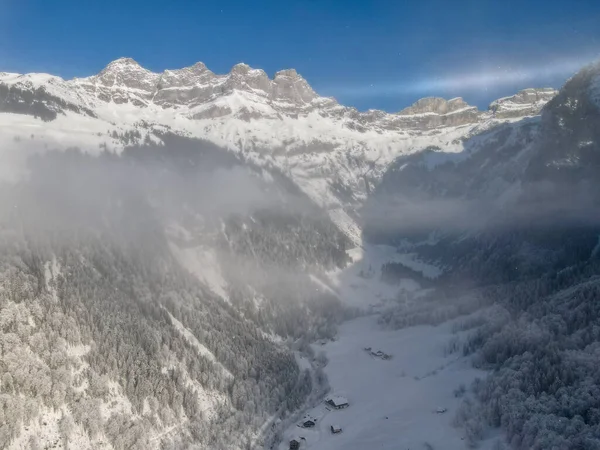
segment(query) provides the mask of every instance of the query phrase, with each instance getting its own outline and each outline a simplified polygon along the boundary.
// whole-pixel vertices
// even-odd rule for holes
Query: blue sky
[[[529,86],[559,86],[580,65],[600,55],[600,0],[504,0],[370,0],[255,0],[209,1],[95,0],[0,0],[0,71],[29,72],[49,72],[65,77],[86,76],[97,72],[110,61],[128,55],[154,71],[182,67],[202,60],[213,72],[224,73],[241,60],[270,74],[284,68],[296,68],[320,94],[336,96],[342,102],[362,109],[377,108],[395,111],[424,96],[462,97],[484,108],[491,100]]]

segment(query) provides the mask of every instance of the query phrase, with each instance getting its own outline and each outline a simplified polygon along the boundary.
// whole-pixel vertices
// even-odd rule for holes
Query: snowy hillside
[[[448,101],[437,98],[423,99],[396,114],[372,110],[364,112],[338,104],[333,98],[320,97],[295,70],[282,70],[270,79],[264,71],[239,63],[226,75],[216,75],[200,62],[188,68],[154,73],[142,67],[129,57],[111,62],[98,76],[68,80],[45,74],[0,74],[0,119],[5,125],[0,132],[0,141],[12,148],[37,150],[76,147],[93,154],[103,150],[119,151],[127,145],[146,142],[160,142],[160,134],[166,131],[207,140],[237,153],[259,165],[276,167],[287,175],[315,201],[329,211],[331,217],[356,244],[360,241],[360,232],[351,216],[354,209],[363,202],[389,164],[399,156],[413,153],[432,146],[450,154],[464,152],[464,139],[504,122],[538,114],[542,106],[556,93],[546,89],[540,94],[521,94],[511,101],[499,100],[503,108],[492,107],[484,113],[459,98]],[[512,114],[501,113],[509,108]]]
[[[318,95],[295,70],[280,71],[271,78],[263,71],[239,63],[227,74],[214,74],[203,64],[156,74],[123,57],[91,77],[66,80],[47,74],[0,74],[0,439],[0,448],[74,447],[128,450],[200,448],[213,450],[284,449],[297,437],[300,449],[460,449],[477,444],[502,447],[505,435],[515,449],[569,448],[570,440],[592,450],[599,420],[597,324],[599,207],[598,154],[600,147],[598,67],[585,68],[561,89],[528,89],[494,102],[483,112],[460,99],[424,98],[396,113],[357,110]],[[326,395],[348,399],[349,407],[339,409],[323,403]],[[314,426],[297,427],[303,417]]]

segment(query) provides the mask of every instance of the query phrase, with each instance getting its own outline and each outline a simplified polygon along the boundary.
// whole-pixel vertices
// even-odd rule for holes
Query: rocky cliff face
[[[67,82],[72,87],[105,102],[113,102],[117,104],[128,103],[141,107],[145,107],[152,103],[168,108],[200,105],[221,96],[225,96],[237,91],[253,94],[269,102],[281,102],[281,106],[301,108],[309,104],[318,97],[307,82],[294,69],[279,71],[271,81],[263,70],[255,69],[243,63],[236,64],[228,75],[215,75],[201,61],[192,66],[176,70],[166,70],[160,74],[149,71],[130,58],[122,58],[112,62],[98,74],[87,78],[75,79]]]
[[[138,107],[146,106],[148,102],[152,100],[153,92],[160,76],[142,67],[131,58],[122,58],[112,62],[97,75],[82,79],[75,79],[67,83],[77,90],[82,90],[86,94],[105,102],[113,102],[117,104],[130,103]]]
[[[447,100],[437,97],[429,97],[418,100],[411,106],[406,108],[399,112],[400,115],[411,115],[431,113],[432,114],[442,115],[466,109],[471,109],[475,107],[467,104],[462,98],[458,97],[453,99]]]
[[[422,98],[416,102],[411,106],[402,110],[398,114],[403,120],[406,126],[410,126],[420,129],[427,129],[448,126],[457,126],[477,122],[483,114],[474,106],[469,105],[460,97],[448,100],[436,97]]]
[[[569,80],[561,90],[547,105],[542,115],[539,150],[529,167],[527,173],[529,181],[550,180],[564,193],[567,185],[580,185],[584,183],[590,183],[586,188],[598,193],[598,189],[591,189],[598,181],[597,170],[600,159],[600,106],[596,101],[597,80],[600,76],[600,63],[583,69]]]
[[[480,231],[487,228],[518,229],[563,222],[584,227],[598,223],[598,170],[600,158],[600,105],[596,102],[600,63],[585,68],[571,78],[559,92],[552,89],[528,89],[493,103],[491,107],[496,117],[512,117],[532,111],[541,103],[545,104],[540,117],[500,123],[493,127],[463,136],[461,152],[451,153],[442,147],[430,146],[408,155],[402,155],[389,165],[375,191],[369,198],[364,209],[369,232],[374,239],[379,238],[385,242],[402,237],[412,236],[424,240],[432,230],[442,228],[447,232]],[[436,98],[414,104],[410,112],[427,111],[431,114],[443,113],[448,106]]]
[[[511,118],[535,115],[539,113],[545,104],[557,95],[558,91],[552,88],[531,89],[525,89],[512,96],[499,99],[491,103],[489,107],[489,111],[499,118]]]
[[[213,73],[201,62],[185,68],[155,73],[144,68],[131,58],[121,58],[110,63],[97,75],[65,81],[56,77],[53,83],[86,106],[119,105],[130,105],[141,108],[153,106],[176,111],[176,115],[184,115],[195,120],[212,119],[234,116],[246,122],[267,117],[276,117],[281,114],[293,118],[314,113],[322,117],[340,121],[343,127],[363,133],[371,130],[379,132],[390,130],[394,131],[413,130],[421,131],[444,127],[452,127],[477,123],[490,118],[514,118],[538,114],[543,106],[557,92],[551,89],[527,89],[515,95],[492,103],[488,112],[483,112],[468,104],[461,98],[447,100],[440,98],[424,98],[397,113],[389,113],[373,110],[361,113],[354,108],[342,106],[334,99],[319,96],[302,76],[293,69],[278,71],[271,80],[263,70],[252,68],[244,63],[236,64],[228,74],[221,75]],[[21,85],[25,80],[11,75],[12,84]],[[36,87],[47,88],[43,82]],[[0,82],[9,75],[0,76]]]

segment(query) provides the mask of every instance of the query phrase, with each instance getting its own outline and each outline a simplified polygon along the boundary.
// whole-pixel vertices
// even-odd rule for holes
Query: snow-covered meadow
[[[348,321],[341,325],[335,341],[318,341],[313,347],[316,354],[324,352],[328,361],[324,369],[331,388],[329,394],[342,396],[348,399],[350,407],[336,410],[323,403],[304,412],[307,417],[317,418],[315,428],[304,428],[297,425],[301,419],[285,431],[279,450],[290,449],[290,439],[299,439],[301,450],[430,449],[456,450],[468,448],[463,429],[453,426],[454,414],[463,399],[454,393],[461,386],[468,387],[478,377],[484,378],[485,372],[473,368],[469,357],[465,357],[452,343],[461,343],[471,331],[461,331],[461,322],[468,321],[471,317],[461,317],[438,326],[422,325],[397,330],[387,329],[378,321],[380,309],[395,304],[394,297],[402,290],[417,302],[422,291],[417,281],[406,279],[394,286],[381,282],[379,275],[384,263],[392,261],[402,262],[427,278],[434,278],[441,273],[441,269],[416,260],[413,255],[399,252],[393,247],[367,245],[350,250],[353,263],[345,269],[327,274],[323,277],[344,303],[373,313]],[[481,444],[480,448],[490,448],[494,441],[493,436]],[[332,433],[331,425],[342,427],[342,433]],[[309,359],[302,359],[303,367],[310,364]],[[380,355],[391,355],[388,360]]]
[[[314,428],[292,427],[286,431],[280,450],[289,449],[289,441],[294,437],[304,437],[299,448],[312,450],[419,449],[428,448],[450,450],[467,448],[462,430],[452,425],[454,413],[462,400],[453,393],[462,384],[467,386],[476,378],[486,374],[471,367],[470,361],[459,352],[447,354],[448,342],[457,335],[454,331],[455,321],[438,326],[420,326],[397,330],[384,330],[377,322],[377,316],[366,316],[347,322],[341,326],[338,338],[321,346],[317,344],[314,350],[325,352],[329,361],[325,369],[333,394],[345,396],[351,405],[339,411],[322,404],[306,412],[309,416],[320,418]],[[376,357],[364,349],[369,348],[374,352],[380,350],[393,356],[387,360]],[[331,425],[339,425],[344,430],[337,435],[331,432]]]

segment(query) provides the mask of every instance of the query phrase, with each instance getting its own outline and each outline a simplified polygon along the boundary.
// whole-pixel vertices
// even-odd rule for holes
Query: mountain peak
[[[198,76],[215,76],[207,67],[203,62],[197,62],[190,66],[178,69],[166,69],[160,74],[161,82],[167,79],[173,80],[176,79],[180,79],[182,83],[193,84]]]
[[[317,94],[303,77],[297,73],[296,69],[286,69],[277,72],[273,79],[273,91],[275,99],[287,102],[291,102],[297,104],[302,104],[309,103],[318,98]]]
[[[146,69],[133,59],[128,57],[123,57],[115,60],[109,63],[97,76],[101,78],[106,77],[112,77],[116,75],[123,74],[141,73],[146,74],[150,74],[157,75],[147,69]]]
[[[107,65],[102,72],[110,70],[114,70],[129,67],[134,68],[143,68],[138,62],[133,59],[129,57],[121,57],[117,59],[107,64]]]
[[[232,67],[231,72],[233,74],[245,74],[251,71],[252,69],[249,65],[242,62],[236,64]]]
[[[97,75],[77,81],[89,92],[94,92],[99,99],[106,101],[112,101],[116,103],[124,103],[131,102],[138,106],[146,106],[146,101],[151,98],[153,92],[156,88],[160,75],[152,72],[144,68],[132,58],[122,57],[111,62]],[[108,91],[102,90],[98,90],[99,87],[108,88]]]

